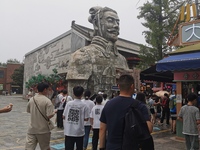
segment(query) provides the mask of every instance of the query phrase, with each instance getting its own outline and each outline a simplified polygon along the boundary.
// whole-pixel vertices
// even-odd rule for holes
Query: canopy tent
[[[160,72],[161,71],[176,71],[185,70],[200,69],[200,53],[199,51],[197,52],[186,53],[182,54],[172,55],[163,59],[159,61],[158,62],[156,66],[156,71]]]
[[[173,82],[173,73],[170,71],[164,72],[160,72],[156,71],[156,65],[153,66],[145,70],[140,73],[140,80],[148,80],[152,81],[165,82]]]

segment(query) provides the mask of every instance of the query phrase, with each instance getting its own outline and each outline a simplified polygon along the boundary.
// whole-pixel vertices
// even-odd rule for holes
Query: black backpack
[[[151,146],[147,148],[149,149],[143,148],[141,149],[144,150],[154,150],[154,146],[152,137],[150,134],[146,121],[143,116],[141,112],[138,108],[138,104],[141,103],[137,100],[134,100],[134,102],[130,107],[128,111],[125,116],[124,123],[124,128],[123,141],[122,150],[139,150],[139,149],[144,146],[141,144],[147,144],[147,143]]]

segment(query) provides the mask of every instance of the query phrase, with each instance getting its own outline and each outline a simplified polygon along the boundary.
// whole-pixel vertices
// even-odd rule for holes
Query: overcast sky
[[[89,13],[89,9],[94,6],[109,7],[117,11],[120,19],[120,33],[119,37],[133,42],[145,44],[144,36],[142,34],[143,31],[146,30],[141,24],[142,20],[137,19],[137,15],[140,13],[138,7],[142,5],[147,0],[0,0],[0,16],[1,20],[0,25],[0,62],[5,62],[9,59],[15,59],[22,61],[25,54],[32,50],[49,41],[66,32],[71,29],[71,23],[74,19],[77,25],[78,24],[92,29],[92,25],[88,21]]]

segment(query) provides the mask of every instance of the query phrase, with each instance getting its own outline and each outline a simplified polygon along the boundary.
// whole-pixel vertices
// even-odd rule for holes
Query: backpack
[[[176,96],[174,96],[170,98],[169,104],[169,108],[172,109],[175,107],[175,100]]]
[[[124,121],[124,128],[123,139],[122,150],[139,150],[140,144],[145,143],[144,141],[145,141],[152,138],[149,131],[146,121],[143,116],[141,112],[138,108],[138,104],[141,103],[137,100],[134,100],[134,102],[130,107],[128,111],[125,116]],[[152,147],[148,147],[148,150],[154,150],[154,146],[151,146]],[[154,145],[152,140],[152,142],[151,145]]]

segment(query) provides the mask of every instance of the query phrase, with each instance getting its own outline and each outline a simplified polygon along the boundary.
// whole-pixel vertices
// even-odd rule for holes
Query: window
[[[0,70],[0,78],[4,78],[4,71],[2,70]]]

